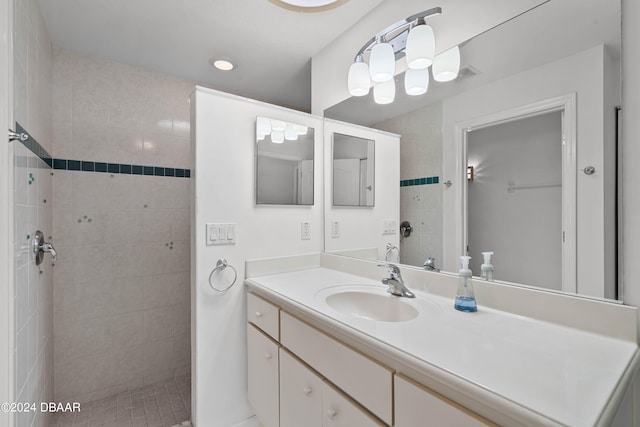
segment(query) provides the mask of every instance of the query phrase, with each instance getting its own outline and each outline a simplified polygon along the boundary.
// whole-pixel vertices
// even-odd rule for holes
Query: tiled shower
[[[400,261],[404,264],[421,266],[429,256],[435,258],[437,267],[443,262],[442,199],[442,102],[437,102],[420,109],[377,123],[373,127],[402,135],[400,147],[401,162],[400,221],[409,221],[413,227],[412,235],[400,238]]]
[[[130,404],[132,426],[151,414],[150,425],[171,425],[189,419],[190,403],[190,154],[189,95],[194,86],[192,82],[65,50],[52,46],[36,1],[14,0],[14,119],[32,138],[25,143],[14,142],[16,279],[15,284],[15,397],[22,401],[43,402],[76,401],[88,408],[108,407],[112,401],[145,397],[143,415]],[[34,265],[27,252],[34,230],[41,229],[58,251],[58,262],[52,267],[48,254],[39,268]],[[23,413],[16,418],[16,426],[67,425],[45,413]],[[154,414],[152,402],[158,406]]]

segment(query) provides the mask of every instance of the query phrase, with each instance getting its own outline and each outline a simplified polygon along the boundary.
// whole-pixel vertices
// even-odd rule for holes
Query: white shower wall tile
[[[190,179],[181,178],[56,170],[53,178],[54,206],[54,242],[60,245],[61,258],[54,279],[54,343],[67,350],[55,351],[55,399],[86,402],[190,372],[190,332]],[[97,162],[131,164],[190,169],[188,96],[195,86],[191,82],[130,66],[54,48],[53,57],[54,93],[60,93],[61,124],[54,126],[53,157]],[[99,373],[87,372],[93,364]],[[54,97],[54,110],[58,102]]]
[[[442,103],[438,102],[421,109],[393,118],[375,125],[376,128],[401,134],[400,154],[401,160],[401,180],[432,177],[436,176],[440,178],[442,174]],[[436,257],[436,265],[441,264],[443,251],[442,220],[442,184],[429,184],[400,187],[400,221],[410,221],[414,229],[412,235],[400,240],[400,261],[405,264],[422,266],[427,257]]]

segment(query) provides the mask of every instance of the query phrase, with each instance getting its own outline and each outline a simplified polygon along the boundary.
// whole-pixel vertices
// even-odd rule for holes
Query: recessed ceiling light
[[[302,12],[319,12],[335,8],[347,2],[349,0],[268,0],[271,2],[280,7],[290,10]]]
[[[227,60],[219,59],[212,58],[209,63],[214,67],[219,70],[226,71],[232,70],[234,68],[234,64]]]

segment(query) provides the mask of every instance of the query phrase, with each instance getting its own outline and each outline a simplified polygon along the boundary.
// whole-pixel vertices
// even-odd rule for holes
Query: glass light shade
[[[392,79],[395,73],[395,55],[393,47],[388,43],[385,42],[381,43],[374,45],[371,51],[369,61],[369,68],[371,80],[375,82],[384,82]]]
[[[387,104],[392,103],[395,97],[395,79],[390,79],[390,80],[383,82],[377,84],[374,88],[374,101],[378,104]]]
[[[294,127],[298,135],[306,135],[308,131],[308,127],[307,126],[295,124]]]
[[[257,141],[261,141],[265,140],[266,135],[258,132],[257,135]]]
[[[298,134],[293,124],[288,123],[286,126],[284,133],[284,138],[289,141],[293,141],[298,139]]]
[[[368,65],[364,62],[360,61],[356,61],[350,67],[348,75],[348,87],[349,93],[353,96],[364,96],[368,94],[370,89],[370,77]]]
[[[460,51],[458,46],[454,47],[436,56],[434,60],[432,72],[435,81],[442,82],[446,82],[454,80],[458,75],[460,64]]]
[[[286,123],[283,121],[275,120],[271,120],[271,128],[272,132],[275,131],[279,131],[283,132],[284,131],[286,127]]]
[[[284,141],[284,131],[278,131],[274,130],[271,134],[271,141],[274,143],[283,143]]]
[[[267,135],[271,133],[271,121],[268,119],[264,117],[257,117],[257,122],[256,126],[257,132],[258,134]]]
[[[425,69],[432,65],[435,54],[435,38],[434,33],[431,27],[427,25],[418,25],[410,30],[407,40],[405,50],[407,66],[411,69]]]
[[[408,69],[405,73],[405,78],[404,82],[405,88],[405,92],[409,95],[421,95],[426,93],[428,89],[429,83],[429,72],[428,68],[426,69]]]

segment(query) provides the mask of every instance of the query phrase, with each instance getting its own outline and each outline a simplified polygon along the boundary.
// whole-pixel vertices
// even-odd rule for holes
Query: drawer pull
[[[264,357],[266,360],[270,360],[272,358],[272,354],[270,353],[266,353],[265,352]]]
[[[263,313],[258,311],[256,311],[255,314],[256,318],[261,318],[263,317]]]
[[[307,386],[303,388],[303,391],[306,396],[308,396],[312,393],[312,389],[309,387]]]
[[[337,411],[333,410],[334,409],[330,409],[327,411],[327,415],[330,420],[333,420],[337,414]]]

